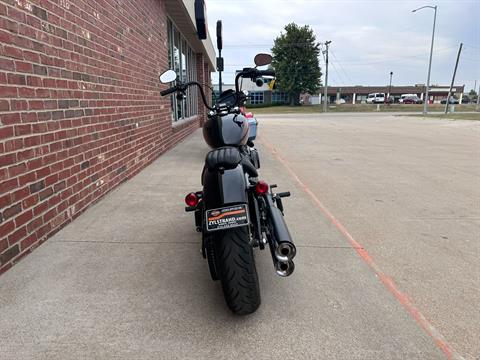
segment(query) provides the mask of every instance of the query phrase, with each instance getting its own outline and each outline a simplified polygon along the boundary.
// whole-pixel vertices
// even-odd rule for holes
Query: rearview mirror
[[[164,83],[169,83],[174,81],[177,79],[177,75],[175,71],[173,70],[168,70],[166,71],[160,75],[159,79],[161,83],[166,84]]]
[[[268,54],[262,53],[258,54],[257,54],[254,59],[254,62],[256,66],[262,66],[270,64],[272,61],[272,56]]]

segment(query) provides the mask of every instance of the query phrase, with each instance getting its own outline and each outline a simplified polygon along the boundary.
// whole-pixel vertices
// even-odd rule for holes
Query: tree
[[[273,59],[272,63],[276,73],[278,87],[288,94],[291,106],[300,104],[300,94],[305,92],[312,94],[317,93],[321,84],[321,70],[319,64],[319,59],[320,49],[312,29],[307,25],[301,27],[294,23],[291,23],[285,26],[285,33],[282,32],[275,40],[272,50]]]
[[[468,95],[470,99],[471,100],[476,100],[477,98],[477,92],[473,89],[472,88],[468,94]]]

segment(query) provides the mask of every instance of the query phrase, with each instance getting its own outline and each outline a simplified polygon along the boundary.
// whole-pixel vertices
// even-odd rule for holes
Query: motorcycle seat
[[[211,151],[207,154],[205,162],[206,166],[209,170],[218,170],[219,168],[228,169],[235,169],[240,163],[244,169],[249,175],[253,177],[259,176],[255,167],[248,158],[243,155],[236,147],[222,147]]]

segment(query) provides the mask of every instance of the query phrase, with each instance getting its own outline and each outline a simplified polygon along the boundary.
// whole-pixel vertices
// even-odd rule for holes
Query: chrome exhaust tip
[[[289,260],[287,261],[277,261],[275,264],[275,268],[277,275],[281,276],[282,277],[286,277],[290,276],[293,272],[295,268],[293,261]]]
[[[288,242],[283,242],[279,244],[275,250],[275,256],[279,261],[286,262],[290,261],[295,257],[296,253],[296,249],[294,245],[292,243]]]

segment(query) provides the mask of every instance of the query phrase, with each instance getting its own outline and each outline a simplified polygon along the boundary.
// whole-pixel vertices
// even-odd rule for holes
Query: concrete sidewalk
[[[200,253],[200,235],[195,232],[192,215],[184,212],[183,197],[188,191],[200,189],[199,178],[207,148],[199,131],[174,149],[161,157],[132,180],[122,185],[18,264],[0,278],[0,346],[2,359],[251,359],[445,359],[433,342],[385,288],[337,230],[313,207],[311,201],[282,166],[260,145],[263,178],[278,184],[280,191],[290,190],[293,196],[285,201],[286,217],[298,248],[295,273],[288,279],[276,277],[269,252],[255,252],[262,293],[262,305],[256,313],[247,317],[236,317],[230,314],[224,303],[219,282],[210,281],[207,265]]]

